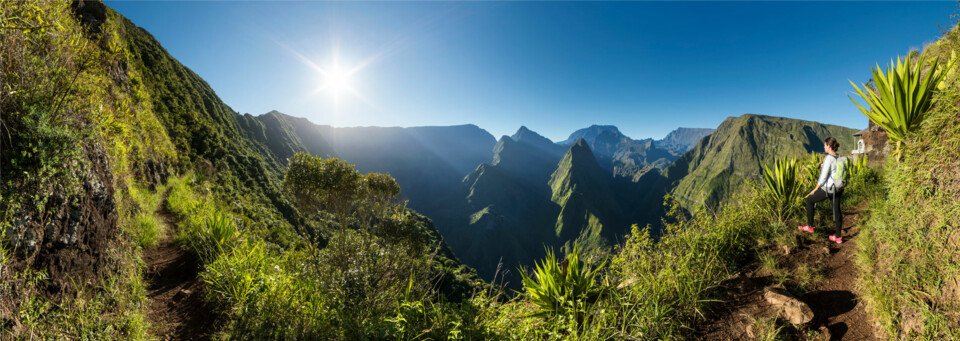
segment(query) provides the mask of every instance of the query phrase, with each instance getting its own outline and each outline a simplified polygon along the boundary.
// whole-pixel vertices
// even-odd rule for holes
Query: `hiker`
[[[828,137],[824,142],[824,148],[826,152],[817,184],[816,188],[806,197],[806,207],[807,225],[797,227],[801,230],[807,232],[814,232],[813,222],[814,216],[814,207],[816,203],[823,201],[829,198],[832,202],[834,220],[836,227],[836,234],[831,234],[828,239],[838,244],[842,244],[842,213],[840,205],[844,190],[843,175],[846,161],[846,157],[839,157],[836,152],[840,146],[838,141],[833,137]]]

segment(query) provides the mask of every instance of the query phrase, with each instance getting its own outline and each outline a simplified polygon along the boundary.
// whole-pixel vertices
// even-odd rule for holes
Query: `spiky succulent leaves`
[[[776,158],[773,169],[765,165],[763,170],[764,182],[765,186],[762,191],[767,200],[764,200],[768,209],[778,220],[783,221],[790,217],[792,210],[796,207],[795,202],[801,195],[802,181],[796,159],[790,159]]]
[[[865,87],[862,91],[855,83],[849,81],[854,87],[857,95],[868,103],[869,109],[864,107],[852,97],[848,96],[853,101],[860,111],[872,121],[886,130],[890,139],[899,145],[908,133],[915,130],[923,119],[926,112],[931,108],[934,91],[938,88],[951,65],[946,68],[942,67],[938,59],[928,60],[923,56],[919,56],[915,64],[910,57],[901,59],[899,55],[895,64],[891,59],[890,66],[882,73],[879,64],[873,70],[873,79],[876,86],[876,90]],[[926,68],[928,71],[925,78],[923,72]]]
[[[548,317],[567,315],[579,319],[586,312],[591,305],[599,299],[605,289],[596,283],[596,278],[599,271],[605,264],[592,269],[582,265],[579,258],[581,251],[579,244],[575,244],[573,252],[569,253],[563,261],[558,261],[552,249],[546,249],[546,256],[541,262],[535,263],[534,277],[527,276],[525,272],[521,271],[522,280],[526,297],[541,309],[532,315]]]

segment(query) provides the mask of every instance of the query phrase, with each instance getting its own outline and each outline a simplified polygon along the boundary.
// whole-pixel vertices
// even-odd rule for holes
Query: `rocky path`
[[[769,334],[758,321],[771,320],[779,316],[774,328],[780,328],[780,338],[791,340],[875,340],[874,324],[859,297],[857,286],[859,275],[855,260],[860,213],[866,205],[862,205],[844,213],[844,243],[838,245],[827,240],[827,232],[818,229],[812,238],[798,237],[797,246],[792,248],[781,246],[773,247],[779,258],[778,265],[794,277],[796,271],[806,271],[817,274],[810,283],[802,286],[787,281],[785,291],[810,308],[812,319],[807,323],[796,325],[790,323],[783,312],[782,305],[772,300],[768,291],[775,290],[775,274],[757,264],[752,264],[721,286],[723,302],[697,330],[697,338],[708,340],[737,340],[760,339]]]
[[[148,291],[149,307],[147,316],[154,328],[154,334],[163,340],[193,340],[209,338],[209,334],[214,328],[216,316],[209,308],[205,306],[200,293],[200,281],[197,277],[198,273],[197,261],[177,245],[173,237],[176,233],[177,226],[175,218],[166,208],[167,193],[165,193],[161,204],[156,213],[167,227],[167,233],[155,247],[144,250],[144,260],[147,266],[146,278],[148,282]]]

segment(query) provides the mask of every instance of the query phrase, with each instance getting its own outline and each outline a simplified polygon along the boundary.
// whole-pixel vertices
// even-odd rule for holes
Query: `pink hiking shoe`
[[[811,233],[814,232],[814,227],[806,225],[802,226],[799,226],[798,228],[799,230]]]
[[[843,242],[842,237],[836,237],[836,236],[831,234],[828,238],[829,240],[834,242],[838,244],[842,244]]]

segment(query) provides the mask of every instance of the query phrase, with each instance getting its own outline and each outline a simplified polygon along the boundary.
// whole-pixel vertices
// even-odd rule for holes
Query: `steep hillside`
[[[572,240],[582,236],[593,240],[601,236],[616,237],[617,233],[622,234],[626,231],[623,225],[626,221],[612,178],[602,169],[584,139],[579,139],[569,149],[551,176],[549,183],[552,193],[551,200],[562,208],[555,225],[555,233],[562,240]],[[619,231],[612,228],[616,226],[621,226]],[[608,227],[606,232],[604,226]]]
[[[858,130],[814,122],[787,118],[747,114],[726,119],[715,132],[701,139],[693,149],[689,151],[662,172],[663,176],[649,188],[652,196],[661,196],[669,191],[687,205],[703,204],[711,207],[726,199],[740,186],[748,181],[758,181],[763,165],[770,162],[776,157],[799,156],[813,152],[823,153],[823,139],[833,135],[840,143],[842,151],[854,143],[852,134]],[[649,202],[657,202],[659,198],[649,198]]]
[[[282,182],[290,155],[308,149],[288,121],[237,114],[221,101],[206,82],[171,56],[150,34],[98,1],[73,2],[42,1],[4,3],[0,12],[0,62],[4,70],[0,117],[8,138],[1,139],[0,228],[0,334],[17,339],[154,339],[161,328],[146,310],[153,305],[144,288],[155,287],[143,266],[142,255],[160,240],[192,260],[185,265],[201,268],[190,280],[202,283],[202,292],[172,294],[206,298],[223,321],[209,324],[236,338],[298,338],[321,335],[360,338],[363,330],[349,326],[379,321],[396,307],[401,285],[418,276],[411,291],[441,300],[460,301],[482,286],[472,269],[461,266],[429,219],[403,207],[395,194],[401,190],[389,176],[361,174],[345,163],[341,173],[364,179],[365,196],[351,202],[367,211],[338,211],[339,221],[329,212],[305,214],[319,206],[293,207]],[[316,280],[335,272],[323,265],[336,263],[323,258],[330,254],[361,256],[345,240],[375,246],[390,258],[356,259],[351,273],[368,279],[358,288],[364,295],[343,295],[344,278],[326,281],[336,287],[317,287]],[[414,133],[410,139],[428,139],[464,133]],[[477,159],[459,160],[455,154],[451,162],[463,171]],[[242,300],[225,288],[244,288]],[[401,275],[375,273],[391,266]],[[352,301],[348,307],[327,305]]]
[[[938,340],[956,339],[960,332],[960,228],[960,159],[957,148],[960,140],[960,64],[953,64],[940,91],[934,95],[933,106],[914,133],[908,134],[899,161],[894,154],[886,158],[884,182],[878,198],[869,209],[870,218],[863,223],[858,262],[868,310],[873,314],[878,336],[889,339]],[[925,48],[923,55],[928,58],[939,58],[942,64],[960,54],[960,28],[954,26],[943,38]]]
[[[466,263],[474,265],[483,276],[493,276],[500,261],[509,268],[511,264],[526,264],[543,255],[543,246],[559,247],[578,239],[585,245],[595,248],[607,247],[622,237],[632,223],[637,223],[640,210],[636,205],[641,195],[637,186],[627,179],[619,179],[603,168],[584,139],[580,139],[568,148],[562,147],[525,128],[521,128],[513,137],[504,136],[496,145],[492,164],[482,164],[464,178],[464,183],[469,189],[466,199],[469,219],[443,219],[451,225],[445,231],[452,246]],[[558,148],[566,149],[563,153],[555,153]],[[516,277],[507,277],[516,285]]]

